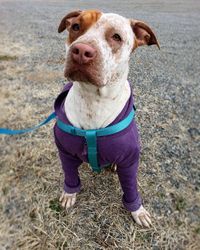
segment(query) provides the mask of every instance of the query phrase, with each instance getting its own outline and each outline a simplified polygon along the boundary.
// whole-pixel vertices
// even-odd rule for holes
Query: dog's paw
[[[62,207],[67,209],[74,205],[76,201],[76,193],[70,194],[63,191],[63,192],[59,200],[61,203]]]
[[[148,211],[141,205],[139,209],[133,212],[131,212],[132,216],[136,223],[140,225],[140,226],[144,226],[149,228],[152,224],[150,217],[151,217]]]

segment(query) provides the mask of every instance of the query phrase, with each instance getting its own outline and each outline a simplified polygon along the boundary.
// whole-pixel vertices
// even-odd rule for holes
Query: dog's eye
[[[122,40],[119,34],[115,33],[117,34],[115,34],[112,36],[113,40],[120,42],[122,41]]]
[[[73,24],[72,27],[73,31],[79,31],[80,29],[80,25],[77,23]]]

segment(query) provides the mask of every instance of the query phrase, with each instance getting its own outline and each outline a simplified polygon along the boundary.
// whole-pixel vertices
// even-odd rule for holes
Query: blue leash
[[[121,121],[118,123],[111,126],[109,126],[105,128],[94,130],[86,130],[80,129],[70,125],[63,123],[61,120],[57,119],[57,126],[62,130],[65,132],[73,135],[85,137],[87,143],[88,151],[88,159],[89,163],[94,171],[100,173],[101,169],[98,163],[97,156],[97,137],[100,136],[105,136],[114,134],[119,132],[123,130],[129,126],[133,119],[134,119],[135,115],[134,109],[133,109],[126,118]],[[13,135],[21,134],[33,131],[48,123],[52,120],[56,118],[56,116],[55,112],[53,112],[43,121],[37,125],[31,128],[19,130],[13,130],[5,128],[0,128],[0,134]]]
[[[53,113],[52,113],[43,121],[37,125],[31,128],[24,129],[20,130],[13,130],[5,128],[0,128],[0,134],[13,135],[21,134],[33,131],[50,122],[50,121],[56,117],[56,115],[54,111]]]

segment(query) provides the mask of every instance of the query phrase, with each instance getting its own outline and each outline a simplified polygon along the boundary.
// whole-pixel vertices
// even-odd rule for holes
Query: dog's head
[[[65,75],[69,80],[90,83],[100,87],[116,81],[122,77],[125,72],[128,72],[128,64],[130,55],[138,46],[145,45],[151,45],[156,44],[159,49],[159,45],[155,35],[150,27],[143,22],[136,20],[130,20],[116,14],[106,13],[106,14],[96,10],[89,10],[85,11],[75,11],[68,14],[63,18],[59,26],[58,31],[59,33],[67,29],[69,33],[66,43],[66,53],[67,55],[66,60]]]

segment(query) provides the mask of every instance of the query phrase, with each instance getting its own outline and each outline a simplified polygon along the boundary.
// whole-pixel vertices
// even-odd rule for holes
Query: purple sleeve
[[[139,193],[137,187],[137,173],[139,162],[139,149],[135,148],[134,152],[130,153],[123,161],[118,163],[117,166],[117,172],[122,189],[124,194],[123,195],[122,201],[124,205],[125,208],[130,211],[134,211],[138,210],[142,203],[142,201]]]
[[[63,171],[64,173],[64,191],[71,194],[79,192],[81,187],[81,184],[78,171],[78,167],[81,165],[82,161],[76,157],[68,153],[64,150],[62,146],[59,142],[56,135],[56,127],[55,125],[54,130],[55,142],[57,146]]]

